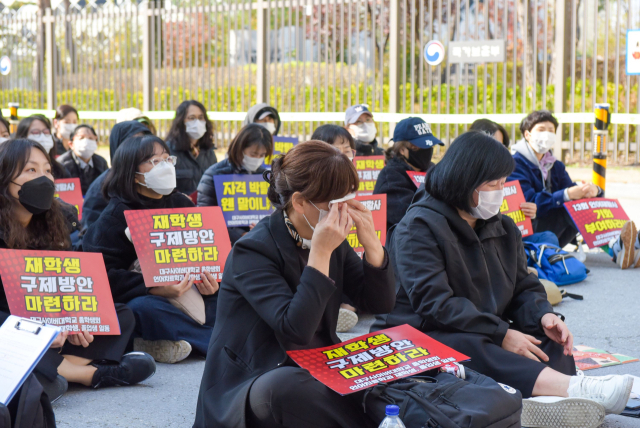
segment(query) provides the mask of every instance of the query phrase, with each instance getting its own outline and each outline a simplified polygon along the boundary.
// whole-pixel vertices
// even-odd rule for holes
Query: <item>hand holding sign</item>
[[[183,279],[179,283],[171,285],[160,286],[154,287],[149,290],[149,293],[155,295],[167,298],[179,298],[190,289],[193,285],[195,280],[195,276],[193,276],[188,273],[186,273]]]

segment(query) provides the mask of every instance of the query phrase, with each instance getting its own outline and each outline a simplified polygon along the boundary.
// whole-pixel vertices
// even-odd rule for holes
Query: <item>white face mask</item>
[[[244,155],[243,158],[242,164],[245,169],[249,172],[254,172],[258,170],[264,163],[265,157],[256,158]]]
[[[60,131],[62,138],[66,140],[70,138],[71,133],[76,129],[77,125],[78,124],[72,124],[62,123],[60,129]]]
[[[81,158],[86,159],[91,158],[97,149],[97,142],[94,140],[86,138],[74,141],[73,142],[73,150],[76,155]]]
[[[186,123],[186,131],[190,138],[195,139],[193,140],[198,140],[203,137],[206,131],[206,122],[199,120],[193,120]]]
[[[0,137],[0,144],[5,143],[3,142],[9,141],[9,138],[4,137]]]
[[[351,193],[342,198],[330,201],[328,206],[331,210],[332,205],[350,200],[356,198],[356,193]],[[328,210],[319,209],[313,202],[309,201],[319,212],[318,223],[329,214]],[[311,240],[303,239],[303,249],[311,249]],[[315,227],[311,225],[306,217],[303,213],[303,216],[308,224],[312,231],[315,231]]]
[[[268,130],[272,135],[275,133],[276,129],[276,127],[274,123],[270,122],[261,122],[256,124],[262,126]]]
[[[41,133],[40,135],[36,136],[30,135],[29,138],[30,139],[37,142],[41,144],[47,153],[49,153],[52,148],[54,147],[54,143],[51,135],[49,134],[45,134]]]
[[[530,133],[530,137],[529,142],[536,153],[540,154],[544,154],[553,148],[555,141],[556,135],[552,132],[545,131],[541,132],[534,132]]]
[[[476,218],[486,220],[498,214],[502,205],[504,197],[504,190],[486,191],[476,191],[479,195],[477,207],[472,207],[470,214]]]
[[[164,161],[162,161],[154,166],[149,172],[143,173],[137,172],[145,177],[145,183],[137,183],[148,188],[162,195],[168,195],[172,193],[176,186],[176,174],[174,166]]]
[[[377,130],[375,124],[371,122],[372,123],[365,123],[361,126],[357,126],[353,125],[352,128],[355,132],[355,138],[360,141],[366,143],[371,143],[375,139],[377,134]]]

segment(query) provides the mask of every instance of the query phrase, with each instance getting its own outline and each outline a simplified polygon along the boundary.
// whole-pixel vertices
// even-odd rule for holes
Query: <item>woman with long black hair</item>
[[[78,221],[73,208],[54,198],[55,189],[51,167],[52,161],[47,152],[40,144],[27,139],[15,139],[0,145],[0,248],[63,251],[70,251],[70,233],[78,228]],[[123,305],[115,305],[121,332],[119,336],[94,336],[86,332],[69,336],[65,333],[45,355],[36,368],[36,375],[52,400],[58,398],[66,389],[67,382],[74,382],[95,388],[114,385],[130,385],[148,378],[155,372],[155,363],[148,354],[136,353],[123,355],[134,327],[134,318],[130,309]],[[0,324],[10,315],[5,291],[0,278]]]

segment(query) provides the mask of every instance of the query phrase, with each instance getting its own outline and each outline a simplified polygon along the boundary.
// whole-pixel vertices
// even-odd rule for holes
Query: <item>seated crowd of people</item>
[[[357,427],[378,426],[362,411],[363,392],[342,396],[323,385],[286,355],[285,351],[318,348],[341,342],[337,333],[350,330],[358,320],[358,312],[376,315],[371,332],[407,324],[471,358],[463,365],[520,391],[530,411],[589,411],[589,406],[602,406],[607,413],[621,413],[634,380],[628,376],[584,376],[575,369],[572,333],[562,317],[555,313],[538,278],[528,270],[522,235],[511,218],[500,215],[505,182],[518,179],[526,200],[521,211],[533,220],[533,242],[553,242],[561,247],[576,242],[578,230],[562,205],[567,201],[601,196],[603,190],[590,183],[576,183],[552,152],[558,121],[549,111],[534,111],[519,124],[522,138],[512,146],[505,128],[482,118],[454,140],[438,162],[433,162],[435,146],[444,146],[424,120],[411,116],[394,127],[393,144],[385,152],[378,142],[378,127],[366,104],[348,108],[343,126],[327,124],[317,127],[310,140],[273,159],[268,170],[264,161],[274,154],[273,138],[282,129],[278,110],[264,103],[252,107],[223,160],[216,159],[212,124],[202,103],[192,100],[180,104],[165,140],[159,137],[149,119],[135,109],[126,112],[109,134],[110,162],[97,154],[99,135],[93,127],[83,124],[76,108],[60,105],[52,122],[39,114],[22,119],[11,136],[9,123],[0,117],[0,249],[84,251],[103,254],[121,333],[117,336],[61,333],[33,371],[52,402],[64,394],[70,382],[93,388],[134,385],[154,375],[158,363],[177,363],[192,354],[207,357],[197,402],[194,427]],[[128,229],[124,211],[218,206],[214,177],[228,174],[259,174],[269,183],[268,198],[276,211],[255,225],[227,228],[232,246],[220,284],[207,271],[197,284],[189,274],[173,285],[147,288]],[[387,195],[387,243],[382,246],[367,207],[353,198],[360,182],[353,157],[382,155],[387,159],[372,193]],[[610,244],[611,255],[621,268],[640,267],[640,240],[633,222],[627,222],[619,239]],[[79,178],[84,199],[82,222],[75,208],[55,197],[55,178]],[[173,301],[190,292],[202,295],[206,314],[201,323],[177,308]],[[354,225],[365,256],[360,259],[345,239]],[[10,314],[4,288],[0,286],[0,325]],[[424,184],[418,188],[407,172],[426,173]]]

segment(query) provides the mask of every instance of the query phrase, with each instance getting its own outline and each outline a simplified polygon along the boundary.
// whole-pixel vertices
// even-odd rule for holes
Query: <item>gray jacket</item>
[[[268,111],[271,115],[275,117],[276,121],[276,130],[274,136],[278,135],[281,126],[281,122],[279,114],[277,110],[273,107],[265,103],[260,103],[251,107],[248,111],[243,123],[243,126],[245,126],[256,122],[262,113]]]

